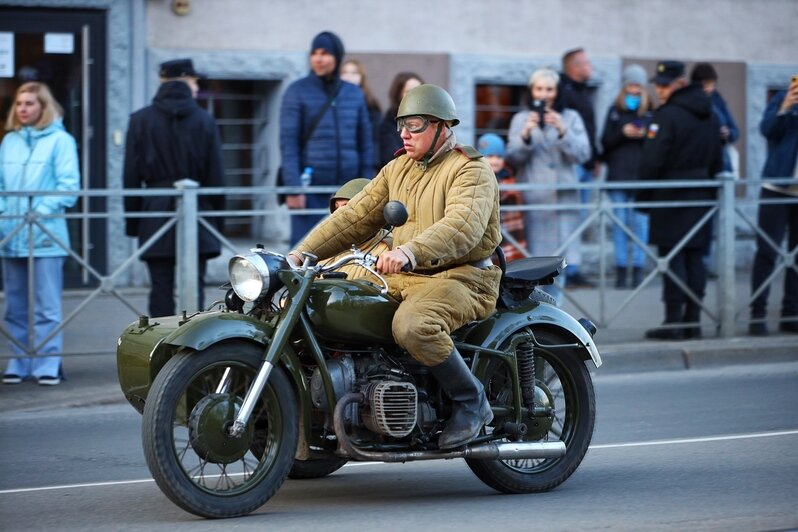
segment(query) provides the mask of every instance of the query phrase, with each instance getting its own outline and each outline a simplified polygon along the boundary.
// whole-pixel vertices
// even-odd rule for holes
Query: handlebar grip
[[[409,272],[412,271],[412,266],[410,262],[407,262],[401,269],[401,271],[405,272]]]

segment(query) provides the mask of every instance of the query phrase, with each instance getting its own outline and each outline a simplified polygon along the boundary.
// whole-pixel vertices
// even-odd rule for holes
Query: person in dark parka
[[[312,41],[310,53],[311,73],[292,83],[284,93],[280,114],[280,148],[283,185],[298,187],[302,185],[300,177],[306,167],[312,168],[311,186],[340,186],[354,177],[373,177],[375,172],[372,128],[365,98],[361,89],[353,84],[341,81],[339,71],[344,54],[344,45],[336,34],[326,31],[318,34]],[[330,193],[286,195],[285,204],[290,209],[327,208]],[[291,215],[291,244],[298,242],[325,215]],[[332,96],[334,103],[323,109]],[[318,116],[316,127],[310,130]]]
[[[125,189],[146,188],[173,188],[176,181],[187,178],[198,182],[201,187],[222,187],[224,183],[221,143],[217,127],[213,117],[199,107],[195,100],[200,75],[196,72],[190,59],[177,59],[160,64],[161,84],[151,105],[131,114],[125,149],[124,174]],[[176,258],[175,231],[173,227],[140,257],[147,263],[151,281],[149,300],[149,312],[151,316],[175,315],[174,291]],[[126,213],[162,211],[175,211],[175,196],[125,196],[124,203]],[[126,222],[126,235],[138,238],[140,247],[170,219],[127,217]],[[207,260],[220,254],[220,243],[206,228],[199,226],[199,266],[200,284],[199,302],[202,309],[202,281]],[[225,206],[224,195],[199,195],[199,211],[223,210]],[[221,232],[223,223],[222,217],[213,217],[208,220]]]
[[[718,133],[719,123],[712,113],[712,102],[699,84],[688,84],[682,62],[664,61],[657,64],[657,73],[652,80],[662,106],[656,111],[648,128],[640,163],[640,178],[650,180],[708,180],[723,170],[722,147]],[[649,242],[657,246],[660,257],[667,256],[708,211],[709,207],[684,207],[650,208],[650,227]],[[647,338],[666,339],[698,338],[702,333],[696,325],[700,319],[700,306],[687,295],[667,274],[663,281],[663,300],[665,304],[665,324],[690,323],[690,328],[656,328],[646,332]],[[711,236],[711,223],[705,222],[697,232],[672,258],[669,265],[671,271],[702,301],[705,293],[706,268],[701,258]],[[681,188],[652,189],[642,192],[638,200],[659,201],[712,201],[716,199],[716,190],[712,188]]]

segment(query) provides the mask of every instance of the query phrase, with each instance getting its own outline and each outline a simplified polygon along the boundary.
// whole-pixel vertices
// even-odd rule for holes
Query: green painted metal
[[[349,343],[363,343],[369,345],[381,345],[394,343],[391,327],[393,316],[400,304],[389,295],[380,293],[380,288],[370,282],[357,280],[328,280],[320,279],[313,283],[310,296],[306,305],[308,316],[316,334],[333,341],[343,341]]]
[[[461,345],[466,349],[479,352],[485,348],[490,349],[497,349],[513,334],[523,328],[531,326],[536,327],[547,327],[560,331],[565,337],[573,340],[581,349],[584,359],[591,359],[598,368],[602,363],[600,354],[591,336],[576,319],[560,309],[550,305],[531,302],[530,305],[511,309],[500,309],[490,317],[471,328],[466,332]]]

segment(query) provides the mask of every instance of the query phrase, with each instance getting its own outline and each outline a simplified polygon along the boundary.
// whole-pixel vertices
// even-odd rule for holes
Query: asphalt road
[[[350,464],[326,479],[287,482],[273,499],[252,516],[222,522],[201,520],[171,505],[151,480],[140,448],[140,416],[123,404],[3,414],[0,424],[0,522],[1,530],[231,530],[407,530],[412,528],[442,530],[563,530],[586,529],[639,530],[780,530],[798,528],[798,363],[596,376],[598,419],[593,444],[580,468],[567,482],[549,494],[502,496],[481,483],[461,460],[399,464]]]

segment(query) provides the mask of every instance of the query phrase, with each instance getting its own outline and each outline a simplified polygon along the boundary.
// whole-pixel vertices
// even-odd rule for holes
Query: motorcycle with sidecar
[[[482,482],[503,493],[547,492],[564,482],[579,466],[591,442],[596,412],[594,390],[588,367],[602,364],[594,339],[595,327],[586,319],[577,320],[554,305],[553,299],[537,287],[553,282],[566,266],[561,257],[536,257],[505,264],[499,248],[497,260],[503,272],[497,310],[487,319],[469,324],[452,333],[453,342],[483,386],[495,417],[471,443],[456,449],[441,450],[436,443],[450,412],[450,401],[428,369],[395,344],[391,331],[392,316],[400,303],[388,294],[388,285],[374,268],[377,258],[355,248],[331,264],[320,265],[308,254],[298,267],[281,255],[259,247],[231,259],[226,299],[197,314],[140,318],[125,329],[116,343],[119,380],[126,399],[143,415],[142,438],[146,460],[159,489],[180,508],[199,516],[214,518],[244,516],[270,500],[286,478],[305,479],[328,476],[350,461],[401,462],[461,458]],[[381,283],[346,278],[338,268],[353,263],[370,271]],[[389,225],[399,226],[408,218],[404,207],[391,201],[384,211]]]

